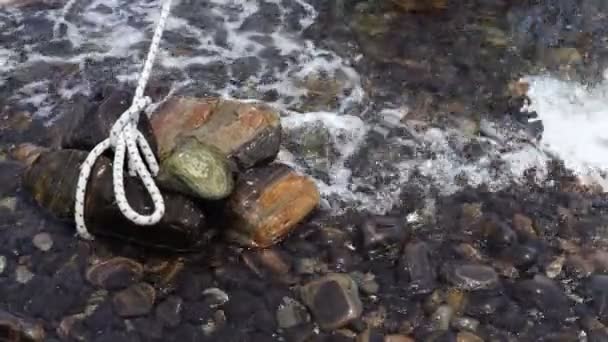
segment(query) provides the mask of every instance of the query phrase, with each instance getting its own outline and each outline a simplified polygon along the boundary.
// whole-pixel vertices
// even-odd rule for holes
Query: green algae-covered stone
[[[233,176],[226,158],[217,148],[200,142],[194,139],[188,139],[188,141],[181,144],[172,151],[162,162],[161,170],[157,178],[160,186],[179,192],[204,199],[215,200],[227,197],[233,189],[234,185]]]

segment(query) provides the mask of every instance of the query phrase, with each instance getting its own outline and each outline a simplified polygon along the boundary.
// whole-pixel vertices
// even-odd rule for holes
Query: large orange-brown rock
[[[250,103],[214,98],[207,98],[175,97],[165,103],[150,117],[154,133],[157,138],[161,157],[171,152],[180,142],[182,138],[193,137],[199,142],[214,146],[228,157],[236,161],[241,168],[246,169],[260,163],[273,160],[279,152],[281,133],[280,119],[278,113],[269,106],[262,103]]]
[[[228,236],[234,241],[243,245],[251,247],[268,247],[280,241],[319,205],[320,194],[313,180],[309,177],[299,174],[285,164],[273,163],[268,165],[254,168],[243,173],[236,185],[234,192],[228,200],[227,209],[227,216],[230,220]]]

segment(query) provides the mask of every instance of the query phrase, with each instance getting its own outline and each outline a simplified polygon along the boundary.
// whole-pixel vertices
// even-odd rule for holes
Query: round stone
[[[3,274],[6,268],[7,264],[7,260],[6,256],[2,255],[0,255],[0,275]]]
[[[21,265],[16,268],[16,281],[22,284],[25,284],[29,282],[34,276],[34,274],[25,266]]]
[[[496,286],[499,280],[498,275],[493,268],[484,265],[470,264],[463,264],[447,268],[446,275],[447,280],[457,287],[464,290],[475,290],[492,288]]]
[[[36,234],[33,238],[33,243],[35,247],[44,252],[48,251],[52,248],[53,244],[52,236],[48,233],[44,232],[42,233]]]

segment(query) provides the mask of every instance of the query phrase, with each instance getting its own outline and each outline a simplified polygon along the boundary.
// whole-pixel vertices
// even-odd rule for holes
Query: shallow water
[[[446,221],[460,219],[450,208],[465,202],[487,201],[517,206],[517,197],[544,198],[537,203],[555,206],[561,195],[536,189],[527,194],[530,178],[540,188],[556,183],[555,169],[546,163],[556,157],[576,173],[602,182],[602,172],[608,165],[602,154],[608,146],[603,136],[605,85],[602,81],[607,63],[605,38],[608,10],[602,1],[579,2],[564,0],[541,5],[531,1],[448,1],[447,11],[407,13],[390,1],[240,0],[199,2],[184,0],[174,3],[148,90],[158,103],[168,95],[220,96],[245,100],[263,100],[281,109],[285,140],[279,159],[314,177],[323,195],[322,212],[309,223],[312,227],[334,224],[347,231],[366,213],[408,216],[410,224],[428,229],[420,234],[443,245],[449,244]],[[0,105],[4,108],[0,120],[0,141],[4,147],[28,140],[52,146],[75,105],[89,100],[103,85],[125,83],[134,87],[159,13],[160,1],[81,1],[63,18],[61,0],[22,7],[0,7]],[[44,255],[32,251],[30,237],[40,230],[53,232],[56,247],[65,243],[49,266],[33,266],[43,273],[57,267],[79,246],[68,228],[42,215],[16,186],[7,184],[2,196],[18,196],[17,207],[0,222],[3,227],[21,226],[19,233],[3,231],[4,255],[13,255],[11,265],[18,263],[19,256],[30,255],[37,261]],[[319,240],[303,233],[285,247],[296,259],[306,253],[297,244]],[[519,79],[530,81],[531,107],[512,88]],[[360,266],[379,273],[393,261],[381,261]],[[533,209],[508,207],[506,217],[522,211],[532,215]],[[10,164],[0,174],[7,179],[18,173]],[[7,305],[20,312],[20,299]],[[397,294],[391,289],[383,299],[389,301]],[[241,257],[227,253],[226,259]],[[538,118],[525,110],[535,110]]]

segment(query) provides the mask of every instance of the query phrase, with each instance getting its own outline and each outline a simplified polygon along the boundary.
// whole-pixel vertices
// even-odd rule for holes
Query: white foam
[[[522,80],[530,83],[528,95],[533,103],[526,109],[537,112],[544,125],[544,132],[540,143],[545,149],[554,154],[564,161],[565,166],[585,179],[605,182],[605,178],[600,173],[608,171],[608,80],[594,86],[588,86],[572,81],[565,81],[546,75],[526,77]]]

